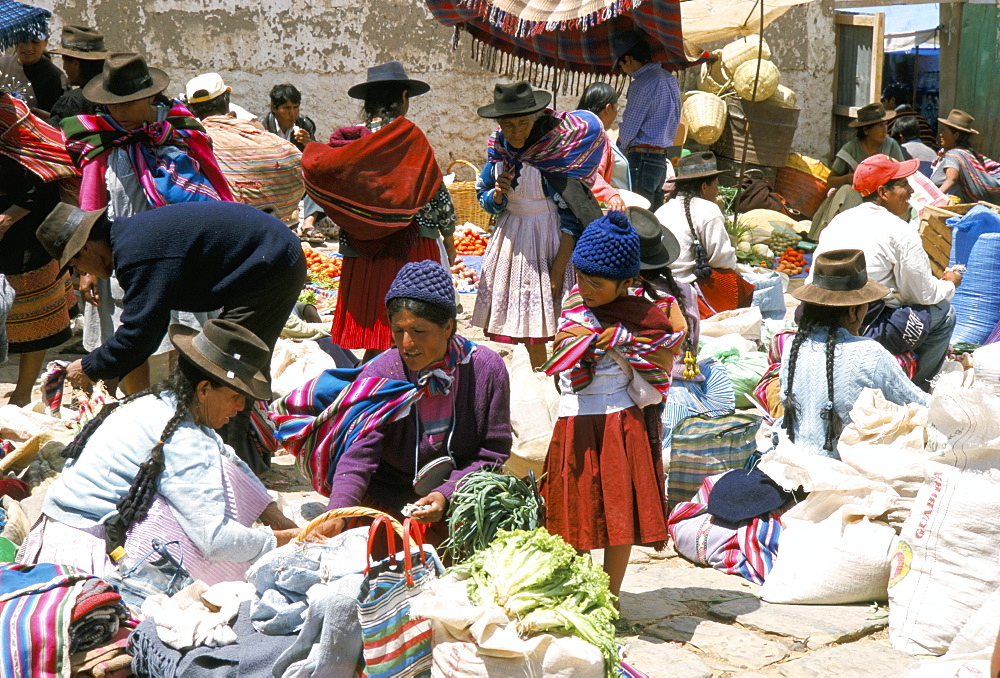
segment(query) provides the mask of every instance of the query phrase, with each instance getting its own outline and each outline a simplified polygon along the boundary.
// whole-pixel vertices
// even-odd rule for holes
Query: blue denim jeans
[[[627,154],[632,187],[633,191],[650,200],[651,205],[650,210],[654,211],[664,203],[662,187],[666,177],[666,155],[644,152],[640,149],[630,149]]]

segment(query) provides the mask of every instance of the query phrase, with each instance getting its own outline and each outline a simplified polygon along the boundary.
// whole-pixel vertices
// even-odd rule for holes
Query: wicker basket
[[[455,181],[447,187],[453,201],[459,228],[468,221],[487,231],[491,230],[492,216],[483,210],[477,199],[475,187],[476,179],[471,180]],[[447,167],[446,174],[450,174],[456,165],[465,165],[474,172],[477,179],[480,174],[480,170],[470,162],[463,160],[456,160]]]
[[[307,526],[302,529],[296,539],[298,541],[303,541],[314,532],[323,524],[330,520],[348,518],[375,518],[382,515],[386,515],[389,519],[395,532],[402,537],[403,528],[401,524],[394,518],[380,511],[364,507],[345,507],[347,508],[333,509],[328,511],[311,520]]]
[[[721,60],[726,72],[731,76],[735,75],[737,68],[745,62],[751,60],[755,61],[758,57],[759,42],[757,36],[753,35],[745,38],[738,39],[727,45],[721,50]],[[770,60],[772,51],[764,40],[760,56],[764,60]]]
[[[797,96],[795,92],[786,86],[779,84],[774,94],[764,102],[770,105],[773,105],[784,108],[795,108],[797,103]]]
[[[725,102],[718,96],[705,92],[697,92],[685,99],[682,106],[681,115],[687,126],[690,137],[700,144],[711,145],[719,139],[726,125],[728,112]]]
[[[756,95],[754,98],[754,81],[757,74],[757,61],[753,59],[742,63],[733,74],[733,83],[738,96],[747,101],[761,102],[770,98],[777,90],[780,78],[780,74],[773,62],[766,60],[760,62],[759,80],[756,91]]]
[[[715,58],[711,63],[702,63],[699,76],[699,90],[713,94],[722,94],[729,84],[729,79],[725,73],[722,65],[721,56],[721,51],[718,50],[712,53]]]

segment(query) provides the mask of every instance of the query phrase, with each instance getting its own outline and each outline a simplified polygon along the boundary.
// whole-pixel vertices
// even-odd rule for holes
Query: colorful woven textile
[[[42,377],[42,399],[45,405],[47,415],[59,418],[62,404],[64,386],[69,362],[56,360],[49,363]]]
[[[43,121],[32,113],[26,103],[10,94],[0,91],[0,153],[15,160],[46,182],[62,179],[78,179],[80,175],[67,150],[65,138],[62,131]]]
[[[102,597],[97,604],[76,610],[78,598],[86,590],[92,589],[95,577],[68,566],[49,564],[0,564],[0,643],[5,649],[0,655],[0,676],[60,676],[69,674],[71,646],[75,643],[85,650],[105,642],[118,631],[120,621],[126,617],[120,596]],[[95,616],[100,628],[88,627],[85,622]],[[105,624],[108,614],[117,621]]]
[[[728,574],[737,574],[754,583],[762,584],[770,570],[777,555],[778,543],[782,527],[780,519],[783,510],[773,511],[732,526],[718,524],[713,516],[707,512],[709,496],[716,481],[724,474],[706,477],[691,502],[679,502],[671,512],[668,521],[668,530],[680,553],[697,563],[712,567]],[[695,531],[692,543],[689,527]],[[685,521],[694,521],[684,525]]]
[[[295,146],[281,137],[263,130],[251,122],[226,116],[210,116],[202,121],[213,142],[213,151],[233,193],[235,201],[261,208],[269,205],[274,208],[276,216],[288,225],[298,223],[298,205],[304,193],[304,187],[301,169],[301,154]]]
[[[48,18],[52,15],[49,11],[42,8],[27,5],[11,0],[0,0],[0,52],[4,52],[21,42],[33,39],[41,39],[48,35]]]
[[[181,102],[175,100],[165,120],[148,124],[132,130],[123,129],[110,115],[85,115],[67,118],[60,121],[68,139],[67,146],[71,156],[80,167],[96,160],[118,146],[127,149],[133,167],[151,207],[156,207],[183,202],[218,200],[233,201],[232,194],[212,151],[211,140],[200,123]],[[173,147],[184,152],[155,155],[150,148]]]
[[[671,70],[683,69],[699,62],[688,58],[684,50],[681,25],[680,3],[674,0],[614,1],[606,9],[593,12],[580,19],[560,18],[557,1],[548,2],[556,12],[547,17],[538,17],[524,24],[481,0],[470,2],[466,0],[427,0],[427,5],[435,19],[444,25],[467,31],[475,40],[512,57],[564,70],[593,73],[610,74],[614,72],[615,62],[612,50],[612,36],[632,30],[640,31],[653,49],[653,61],[663,62]],[[549,24],[550,19],[556,20],[554,25]]]
[[[584,303],[578,287],[574,286],[563,304],[554,353],[542,368],[551,375],[569,371],[573,391],[583,390],[593,379],[594,365],[611,349],[617,350],[640,376],[665,396],[669,391],[672,354],[665,362],[662,358],[664,351],[677,345],[684,339],[684,332],[674,332],[664,312],[650,302],[637,296],[624,297],[597,309],[590,309]],[[619,320],[608,328],[614,330],[606,343],[597,341],[605,330],[597,314],[608,314],[615,305],[641,306],[648,312],[640,323],[629,328],[626,321]]]
[[[419,211],[434,198],[442,184],[443,176],[437,164],[433,150],[422,131],[406,118],[398,118],[374,133],[363,135],[343,145],[309,144],[303,154],[302,165],[307,192],[348,235],[352,246],[362,255],[372,258],[390,248],[402,253],[410,249],[419,233],[416,229],[408,229]]]
[[[6,275],[7,280],[15,292],[14,302],[7,316],[6,325],[10,353],[22,353],[51,348],[64,342],[70,337],[69,322],[69,309],[76,304],[76,297],[69,275],[64,273],[60,276],[58,263],[53,260],[40,268],[24,273]]]
[[[947,159],[959,165],[959,175],[958,182],[968,200],[996,202],[1000,197],[1000,163],[962,148],[955,148],[940,151],[938,162]]]
[[[454,380],[454,370],[469,361],[476,347],[474,343],[456,334],[450,342],[444,359],[422,371],[416,385],[407,381],[361,376],[362,368],[328,370],[272,404],[273,418],[278,426],[274,436],[296,457],[299,470],[308,477],[317,492],[329,496],[332,480],[338,460],[353,442],[380,426],[399,420],[408,415],[412,405],[425,395],[442,395],[450,393]]]
[[[522,149],[514,149],[508,144],[502,131],[498,129],[493,132],[488,141],[487,160],[494,163],[500,161],[515,170],[512,187],[516,188],[522,165],[526,163],[535,167],[544,173],[557,174],[575,178],[586,178],[596,172],[602,160],[607,140],[602,124],[596,115],[588,111],[560,112],[546,109],[545,114],[552,116],[558,121],[557,125],[533,144]]]

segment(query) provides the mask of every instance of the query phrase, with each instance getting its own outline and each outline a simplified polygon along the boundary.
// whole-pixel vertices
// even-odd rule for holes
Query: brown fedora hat
[[[890,121],[896,117],[896,111],[886,111],[884,107],[881,103],[873,103],[858,109],[856,119],[847,125],[852,128],[858,128],[876,124],[885,121]]]
[[[222,319],[213,319],[206,322],[200,331],[180,324],[171,324],[168,335],[173,345],[184,357],[207,375],[222,382],[231,388],[254,400],[270,400],[272,396],[271,389],[263,371],[270,371],[271,350],[254,333],[233,322]]]
[[[710,151],[701,151],[692,153],[679,159],[676,170],[676,176],[669,179],[665,182],[681,182],[693,179],[710,178],[725,173],[718,169],[716,155]]]
[[[60,48],[48,50],[53,53],[78,59],[89,60],[103,60],[110,54],[105,48],[104,38],[103,34],[88,26],[76,26],[72,25],[62,28]]]
[[[92,102],[99,104],[112,104],[127,103],[155,95],[165,90],[169,83],[169,77],[163,70],[148,67],[144,57],[137,53],[111,53],[105,60],[103,73],[89,81],[83,88],[83,95]]]
[[[78,254],[86,243],[94,224],[105,214],[105,209],[87,211],[60,201],[36,230],[36,237],[48,254],[58,261],[60,269],[65,268],[69,260]]]
[[[979,135],[978,131],[972,128],[975,120],[971,115],[959,109],[952,109],[949,113],[947,118],[938,118],[939,122],[948,126],[954,129],[972,134]]]
[[[818,254],[815,259],[811,281],[792,293],[793,297],[803,302],[819,305],[840,307],[861,305],[882,299],[890,293],[890,289],[880,283],[868,278],[864,252],[856,249],[841,249]]]

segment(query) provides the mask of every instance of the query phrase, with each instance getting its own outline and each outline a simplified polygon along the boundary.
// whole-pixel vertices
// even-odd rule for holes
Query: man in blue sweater
[[[272,350],[306,279],[306,264],[299,240],[281,221],[248,205],[225,202],[200,202],[173,204],[125,218],[109,220],[102,210],[88,212],[63,203],[57,206],[36,232],[40,242],[62,267],[74,266],[78,271],[106,279],[114,272],[124,292],[121,325],[108,341],[68,367],[67,379],[74,385],[82,388],[97,380],[124,376],[153,354],[169,327],[171,310],[205,312],[223,308],[221,316],[251,330]]]

